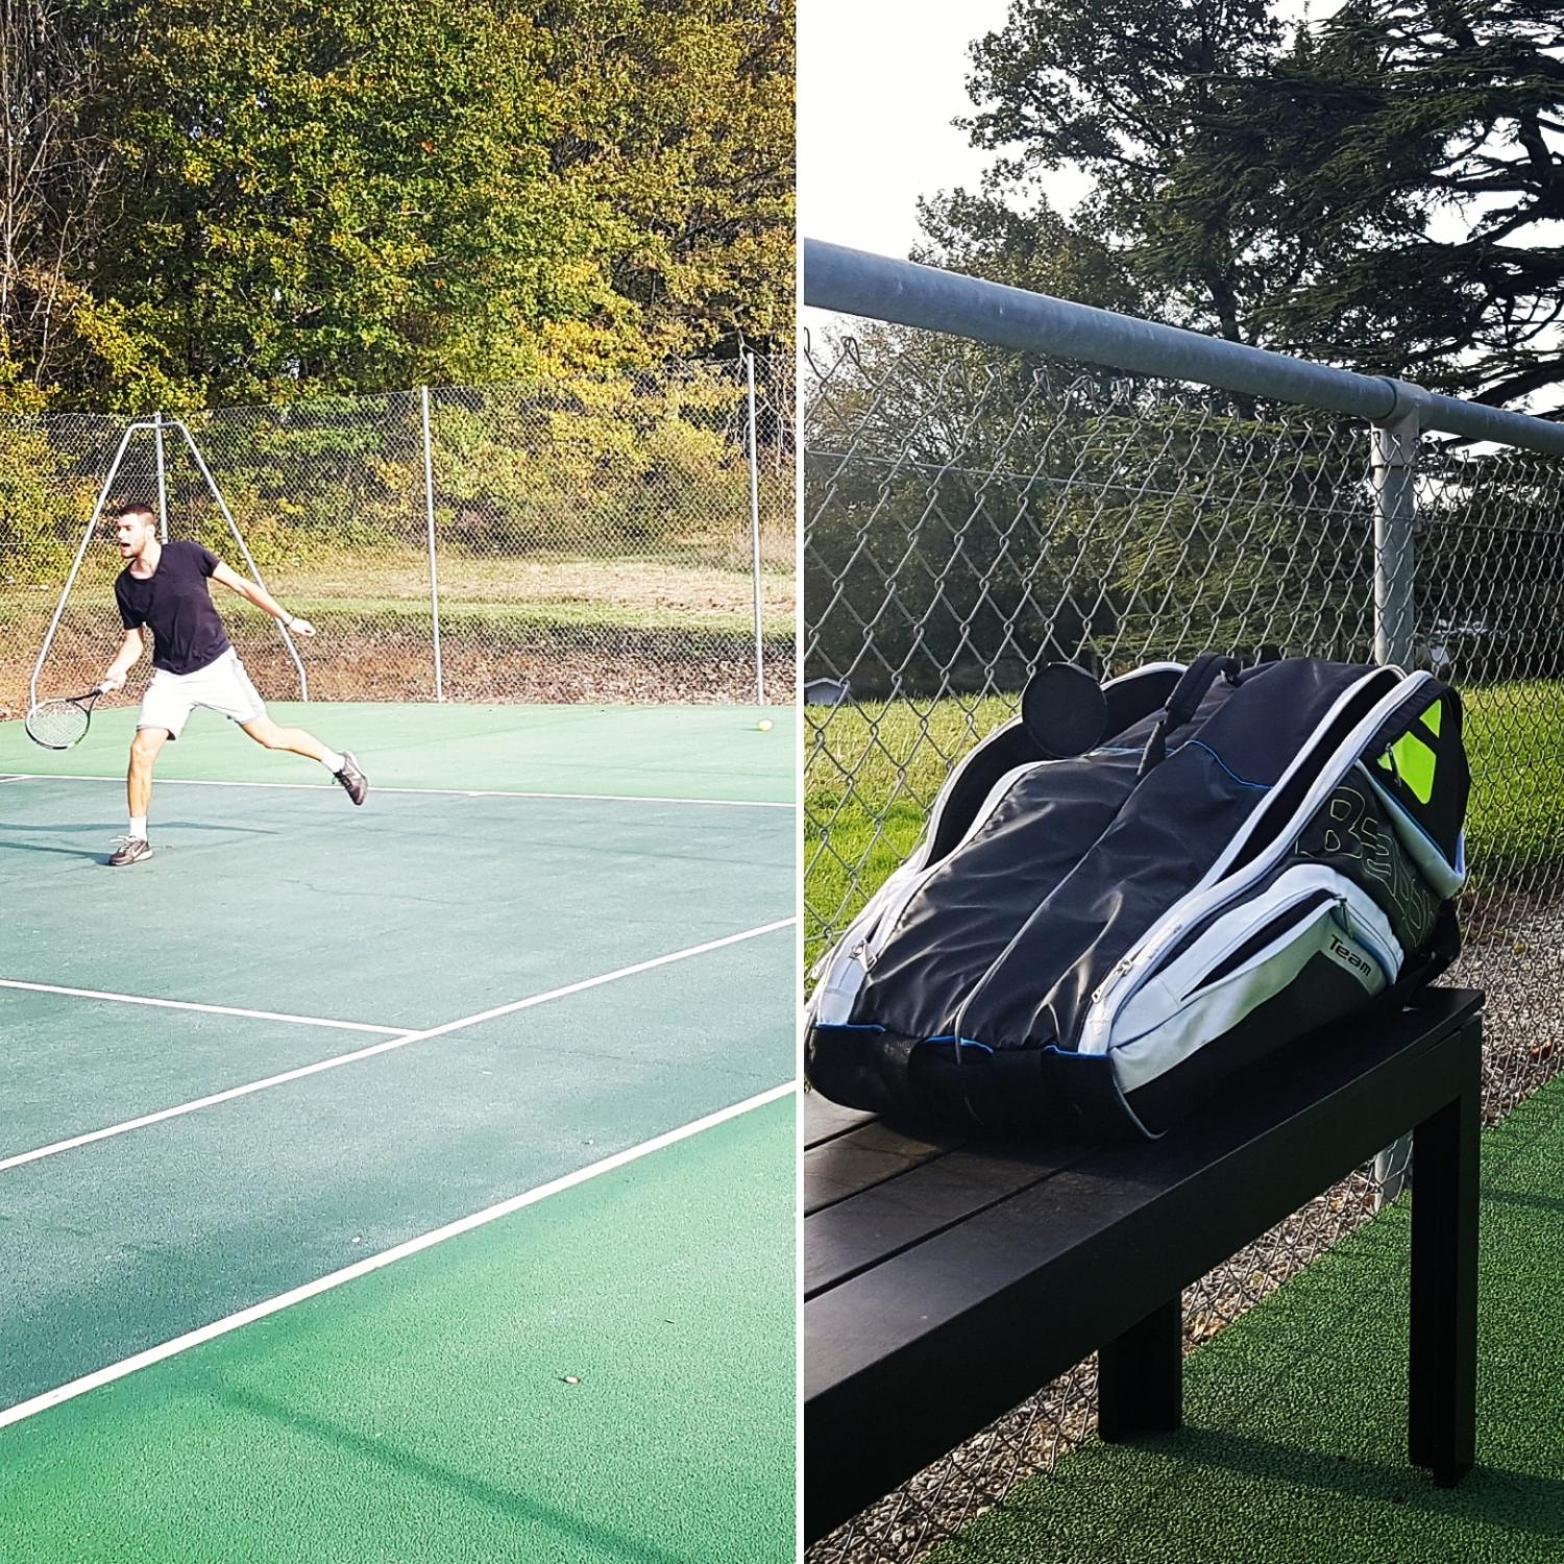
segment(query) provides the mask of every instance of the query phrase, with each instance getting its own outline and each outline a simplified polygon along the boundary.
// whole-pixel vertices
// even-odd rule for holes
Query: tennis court
[[[356,811],[316,765],[262,752],[205,712],[160,762],[149,862],[111,871],[103,863],[124,819],[122,769],[133,713],[100,711],[84,744],[52,756],[0,724],[0,1558],[208,1560],[273,1559],[784,1560],[794,1551],[793,1050],[795,825],[791,712],[723,707],[664,709],[273,706],[357,755],[372,781],[368,806]]]

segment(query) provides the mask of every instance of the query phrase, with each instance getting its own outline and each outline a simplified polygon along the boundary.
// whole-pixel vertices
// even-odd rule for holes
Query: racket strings
[[[69,747],[85,734],[89,725],[89,714],[79,706],[68,700],[50,700],[42,703],[30,711],[26,720],[26,728],[30,736],[41,745],[53,748]]]

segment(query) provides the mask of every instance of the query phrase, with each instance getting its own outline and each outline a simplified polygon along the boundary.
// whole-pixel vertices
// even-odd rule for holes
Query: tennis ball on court
[[[762,719],[757,724],[757,729],[762,732],[766,732],[771,730],[773,725],[770,719]]]

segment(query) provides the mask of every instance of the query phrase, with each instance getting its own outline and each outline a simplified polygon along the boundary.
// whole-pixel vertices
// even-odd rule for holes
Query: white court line
[[[594,1163],[531,1190],[233,1314],[0,1411],[0,1428],[7,1427],[321,1294],[633,1162],[753,1110],[795,1094],[795,1083],[788,1082]]]
[[[382,786],[371,783],[371,794],[514,798],[519,799],[723,807],[728,808],[795,809],[793,802],[559,792]],[[327,791],[335,787],[332,782],[298,783],[172,778],[159,776],[157,786],[195,786]],[[5,781],[68,781],[124,784],[124,777],[86,774],[37,774],[21,773],[8,776]]]
[[[366,1059],[496,1018],[528,1009],[630,976],[768,934],[794,924],[796,920],[790,917],[696,945],[419,1031],[408,1032],[358,1050],[316,1062],[0,1160],[2,1172],[191,1113]]]
[[[0,988],[109,1001],[120,1003],[284,1022],[303,1025],[381,1034],[400,1037],[408,1031],[404,1028],[204,1003],[191,1002],[0,978]]]

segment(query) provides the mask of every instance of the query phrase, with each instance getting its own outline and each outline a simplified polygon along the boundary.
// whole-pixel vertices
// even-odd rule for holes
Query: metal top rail
[[[1129,372],[1201,382],[1233,392],[1291,402],[1388,424],[1416,415],[1419,428],[1509,444],[1554,456],[1564,456],[1564,425],[1436,393],[1409,382],[1360,374],[911,262],[805,239],[805,303],[814,307],[960,336],[1016,350],[1052,353]]]

